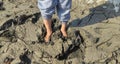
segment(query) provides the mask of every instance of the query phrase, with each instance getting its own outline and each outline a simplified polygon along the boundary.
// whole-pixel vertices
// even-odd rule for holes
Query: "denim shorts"
[[[40,10],[43,18],[46,19],[51,19],[53,14],[54,14],[56,11],[59,18],[60,21],[65,22],[69,21],[70,19],[70,12],[72,1],[73,0],[38,0],[38,7]]]

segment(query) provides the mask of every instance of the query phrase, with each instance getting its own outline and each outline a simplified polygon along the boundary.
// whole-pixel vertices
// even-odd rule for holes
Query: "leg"
[[[59,3],[57,7],[57,13],[62,24],[61,31],[64,37],[67,37],[67,33],[66,29],[67,27],[67,23],[70,19],[70,12],[72,1],[73,0],[59,0]]]
[[[47,19],[42,20],[44,21],[44,26],[45,24],[46,30],[47,32],[45,38],[43,39],[47,42],[49,42],[50,37],[52,34],[51,21],[51,19],[47,20]]]
[[[43,21],[47,32],[45,38],[43,39],[47,42],[48,42],[52,33],[51,22],[52,16],[55,12],[56,1],[52,0],[38,0],[38,6],[41,12],[42,18],[43,16]]]

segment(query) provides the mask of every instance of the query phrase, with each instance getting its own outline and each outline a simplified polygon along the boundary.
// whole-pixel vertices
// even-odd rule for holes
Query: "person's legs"
[[[72,1],[73,0],[59,0],[59,3],[57,7],[57,13],[62,24],[61,29],[61,31],[64,37],[67,37],[67,33],[66,29],[67,27],[67,23],[70,19],[70,12]]]
[[[49,42],[50,37],[52,33],[51,22],[52,16],[55,12],[56,1],[52,0],[38,0],[38,6],[41,12],[43,19],[44,24],[47,32],[45,38],[44,38],[46,42]]]

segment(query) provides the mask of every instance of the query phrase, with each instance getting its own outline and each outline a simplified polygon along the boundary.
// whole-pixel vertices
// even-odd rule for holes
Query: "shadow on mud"
[[[70,24],[69,22],[69,27],[82,27],[94,24],[99,23],[105,20],[107,20],[111,18],[114,18],[120,16],[120,11],[116,12],[114,12],[116,11],[112,9],[114,9],[114,5],[109,3],[105,3],[105,4],[100,5],[94,8],[89,9],[90,12],[89,15],[85,16],[86,17],[74,19]],[[106,23],[109,22],[108,20]],[[83,12],[84,12],[84,11],[83,10]]]

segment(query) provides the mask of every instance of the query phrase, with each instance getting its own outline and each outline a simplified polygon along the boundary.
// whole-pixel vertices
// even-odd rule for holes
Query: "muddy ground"
[[[37,0],[17,0],[19,1],[13,0],[0,0],[0,64],[120,64],[120,15],[120,10],[119,12],[115,12],[113,4],[109,3],[102,0],[93,1],[83,0],[77,0],[72,2],[71,17],[71,19],[68,24],[68,28],[67,30],[68,34],[68,38],[64,38],[61,34],[59,28],[60,30],[61,25],[59,20],[55,13],[54,17],[53,15],[52,25],[53,33],[50,44],[49,45],[45,45],[43,39],[46,33],[45,28],[43,24],[40,12],[37,6]]]

